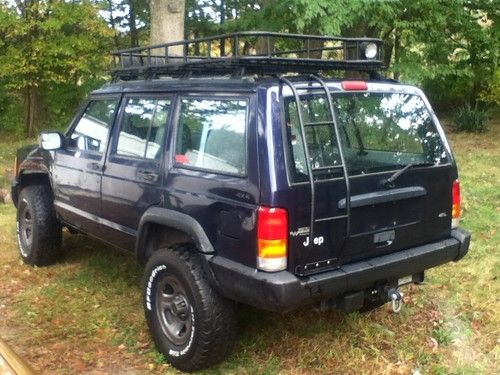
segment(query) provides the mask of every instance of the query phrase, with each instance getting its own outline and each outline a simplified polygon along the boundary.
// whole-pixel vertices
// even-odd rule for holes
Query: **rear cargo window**
[[[340,137],[349,175],[356,175],[397,169],[410,163],[417,165],[434,165],[448,162],[448,156],[439,134],[436,129],[431,116],[424,102],[418,95],[393,93],[351,93],[332,96],[338,121]],[[310,161],[316,179],[339,177],[343,174],[339,167],[341,163],[330,114],[324,95],[309,95],[301,97],[302,110]],[[293,182],[306,181],[308,172],[302,137],[298,120],[296,103],[291,98],[286,105],[287,134],[289,139],[290,151],[293,161],[291,166]]]

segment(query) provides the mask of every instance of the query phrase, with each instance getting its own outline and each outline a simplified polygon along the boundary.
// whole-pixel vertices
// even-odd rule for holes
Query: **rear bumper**
[[[331,299],[347,292],[352,292],[373,287],[377,283],[386,280],[415,274],[436,266],[452,261],[458,261],[468,252],[471,234],[461,229],[456,229],[451,232],[451,237],[437,242],[345,265],[335,270],[305,277],[298,277],[287,271],[272,273],[262,272],[219,256],[215,256],[209,259],[209,264],[215,277],[218,289],[225,297],[267,310],[282,312],[292,310],[301,306],[318,301]]]

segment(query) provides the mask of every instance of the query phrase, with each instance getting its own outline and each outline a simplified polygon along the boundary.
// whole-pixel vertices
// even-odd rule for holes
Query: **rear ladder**
[[[309,256],[312,250],[314,239],[314,231],[315,223],[327,221],[345,219],[345,236],[339,252],[339,258],[345,247],[346,242],[350,234],[350,187],[349,178],[344,155],[340,140],[340,133],[336,113],[334,109],[330,91],[322,78],[317,75],[309,75],[311,85],[314,82],[318,83],[325,95],[331,120],[325,121],[309,122],[305,123],[303,119],[302,104],[298,91],[299,90],[287,77],[279,77],[280,81],[289,86],[296,102],[298,119],[302,138],[302,142],[307,164],[308,177],[311,193],[310,225],[309,234],[309,243],[306,250],[303,254],[301,264],[305,264],[305,261]],[[317,219],[315,217],[315,207],[316,201],[314,171],[329,170],[332,169],[341,169],[345,183],[346,189],[346,198],[345,215],[341,215]],[[311,126],[320,126],[329,125],[333,126],[338,151],[340,158],[341,164],[327,166],[323,166],[319,168],[313,168],[311,164],[309,149],[307,144],[305,128]],[[280,85],[280,94],[281,102],[284,103],[282,99],[283,95],[282,90],[284,85]],[[298,274],[303,274],[305,270],[298,270]]]

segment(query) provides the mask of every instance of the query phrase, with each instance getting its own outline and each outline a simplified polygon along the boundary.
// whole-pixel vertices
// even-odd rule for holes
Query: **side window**
[[[218,172],[242,175],[246,173],[246,150],[245,141],[247,110],[247,101],[239,99],[182,99],[181,104],[180,116],[177,131],[175,162],[179,164],[196,167]]]
[[[109,129],[111,127],[118,99],[106,99],[104,100],[95,100],[90,102],[79,120],[70,137],[72,141],[71,145],[81,150],[103,153],[106,147]]]
[[[170,100],[164,99],[151,99],[131,98],[127,102],[123,119],[118,139],[116,154],[118,155],[156,160],[160,158],[164,135],[170,107]]]

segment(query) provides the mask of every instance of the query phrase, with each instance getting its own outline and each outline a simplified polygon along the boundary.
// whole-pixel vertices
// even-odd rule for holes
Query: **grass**
[[[405,287],[405,306],[400,314],[392,314],[387,307],[365,314],[346,314],[334,311],[321,313],[309,308],[285,315],[269,313],[248,307],[239,308],[239,337],[234,351],[224,363],[204,372],[208,374],[318,374],[346,373],[359,374],[406,374],[419,372],[423,374],[490,374],[499,372],[500,354],[499,276],[500,270],[499,246],[500,200],[500,149],[496,140],[500,139],[500,124],[494,124],[489,132],[480,135],[466,134],[450,134],[450,140],[459,164],[461,174],[464,217],[461,225],[473,232],[473,240],[470,252],[464,260],[428,271],[426,285]],[[37,368],[47,374],[79,373],[94,370],[110,373],[176,373],[154,349],[143,318],[139,286],[142,271],[132,257],[81,236],[65,236],[65,257],[62,263],[46,268],[30,268],[21,263],[18,256],[15,235],[15,209],[9,205],[0,205],[0,334]],[[20,143],[0,141],[0,171],[11,167],[14,150]]]

